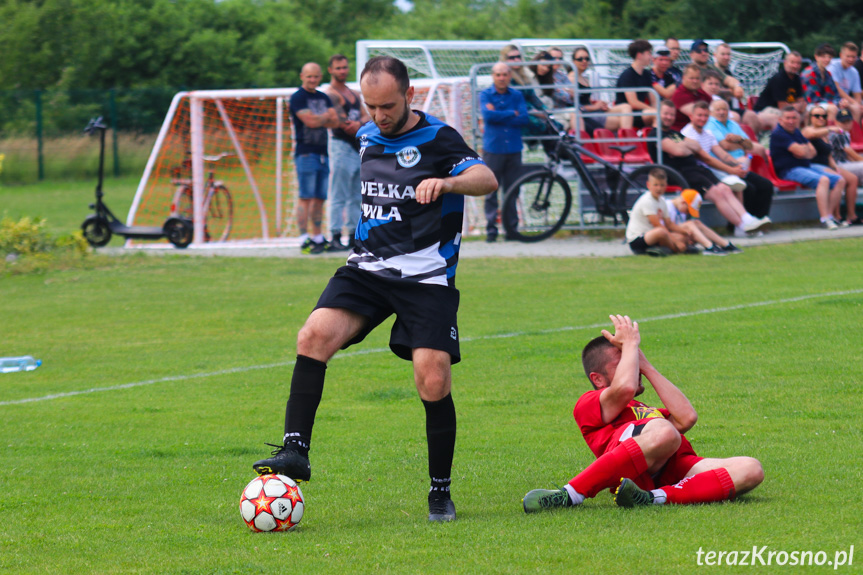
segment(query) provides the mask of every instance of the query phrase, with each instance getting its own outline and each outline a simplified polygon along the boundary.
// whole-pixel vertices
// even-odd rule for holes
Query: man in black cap
[[[653,87],[660,95],[661,99],[670,99],[677,87],[677,83],[671,71],[671,51],[667,48],[663,47],[654,52],[653,64],[651,71]]]
[[[703,75],[705,71],[710,70],[714,71],[719,75],[722,85],[730,91],[730,95],[736,98],[740,99],[744,98],[744,91],[739,81],[715,65],[710,63],[710,53],[708,44],[702,39],[695,39],[690,50],[690,57],[693,63],[700,67]]]

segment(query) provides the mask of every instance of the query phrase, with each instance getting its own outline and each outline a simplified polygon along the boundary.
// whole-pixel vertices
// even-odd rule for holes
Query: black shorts
[[[705,197],[707,190],[720,182],[716,175],[709,169],[700,165],[686,168],[680,171],[686,180],[690,188],[694,189],[700,192],[703,198]]]
[[[646,242],[643,235],[631,241],[629,245],[633,253],[638,255],[645,254],[647,249],[649,246]]]
[[[411,361],[413,348],[426,348],[444,351],[450,354],[452,364],[458,363],[460,359],[457,318],[460,295],[458,290],[451,287],[385,279],[354,267],[345,265],[338,269],[321,295],[315,308],[340,308],[350,310],[368,318],[368,322],[356,337],[346,343],[343,349],[360,342],[374,329],[393,314],[397,317],[391,331],[390,348],[400,358]]]

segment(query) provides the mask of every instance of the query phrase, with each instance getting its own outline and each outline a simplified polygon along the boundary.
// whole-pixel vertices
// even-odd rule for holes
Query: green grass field
[[[697,550],[824,551],[829,559],[854,544],[858,555],[838,572],[860,572],[863,550],[860,384],[861,238],[753,248],[742,255],[723,258],[522,259],[462,260],[459,270],[463,362],[454,368],[454,394],[460,422],[452,490],[460,518],[453,524],[429,525],[426,519],[427,468],[423,410],[413,388],[410,365],[386,351],[388,328],[377,329],[364,343],[332,359],[312,446],[313,481],[304,485],[307,512],[296,532],[255,535],[243,525],[238,509],[240,490],[255,476],[249,465],[270,451],[263,443],[279,441],[297,332],[338,261],[320,260],[125,256],[85,269],[0,277],[0,355],[32,354],[45,362],[36,372],[0,375],[0,572],[5,573],[659,573],[782,573],[825,572],[833,567],[698,567]],[[763,486],[736,502],[704,506],[620,510],[605,493],[578,509],[526,516],[519,501],[530,488],[560,486],[593,460],[572,419],[572,406],[587,386],[577,355],[613,311],[639,319],[647,357],[688,394],[701,419],[688,435],[701,455],[721,457],[742,454],[760,458],[767,473]]]

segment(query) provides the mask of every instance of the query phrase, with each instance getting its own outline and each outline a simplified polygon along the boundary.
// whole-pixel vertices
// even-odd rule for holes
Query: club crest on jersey
[[[413,146],[408,146],[396,153],[396,156],[398,164],[405,168],[410,168],[418,164],[421,158],[421,154],[417,148]]]

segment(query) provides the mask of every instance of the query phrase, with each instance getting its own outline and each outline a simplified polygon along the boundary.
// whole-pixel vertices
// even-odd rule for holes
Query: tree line
[[[345,53],[352,62],[357,39],[461,39],[470,40],[524,38],[660,38],[665,36],[719,38],[729,41],[781,41],[809,56],[820,42],[839,43],[863,37],[863,21],[854,15],[859,9],[849,0],[762,0],[758,3],[720,0],[413,0],[413,9],[404,12],[386,0],[0,0],[0,91],[31,90],[134,90],[298,86],[301,64],[313,60],[323,64],[335,52]],[[166,98],[149,98],[161,109]],[[0,130],[15,119],[8,116],[0,122]]]

